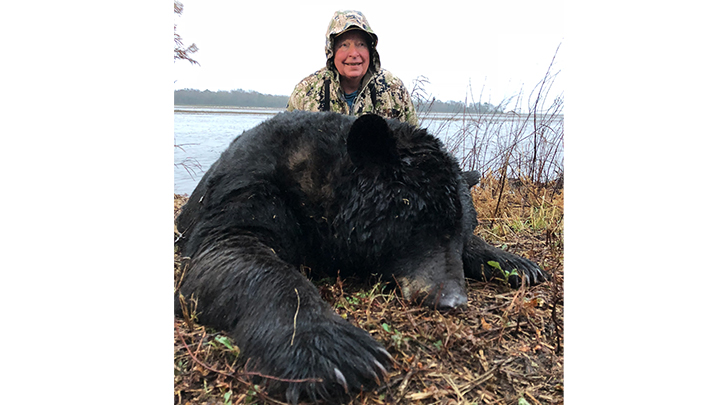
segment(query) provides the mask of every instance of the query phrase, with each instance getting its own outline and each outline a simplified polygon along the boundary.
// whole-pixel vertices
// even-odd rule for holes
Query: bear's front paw
[[[528,286],[536,285],[549,280],[549,275],[534,262],[519,256],[507,252],[501,251],[505,254],[499,254],[497,258],[498,263],[503,272],[509,274],[507,280],[512,288],[519,288],[523,280],[519,277],[524,277]]]
[[[463,263],[466,277],[483,281],[500,280],[505,280],[514,288],[520,287],[523,277],[528,285],[535,285],[550,280],[550,275],[543,270],[534,262],[490,245],[474,234],[468,241],[463,252]]]
[[[258,360],[256,367],[281,378],[267,381],[269,390],[276,393],[284,392],[287,402],[297,404],[302,398],[315,402],[321,399],[327,403],[340,403],[350,401],[351,395],[360,391],[372,389],[382,384],[393,361],[392,356],[365,331],[354,326],[336,315],[320,324],[299,325],[289,344],[281,349],[275,347],[269,348]]]

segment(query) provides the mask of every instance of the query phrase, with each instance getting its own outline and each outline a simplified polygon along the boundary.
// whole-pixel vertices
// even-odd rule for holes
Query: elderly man
[[[379,55],[376,49],[378,38],[371,28],[365,16],[360,11],[339,11],[334,14],[327,30],[325,52],[327,57],[326,66],[302,80],[295,88],[289,99],[287,110],[330,111],[357,116],[368,113],[373,113],[417,125],[418,119],[408,91],[400,79],[381,67]]]

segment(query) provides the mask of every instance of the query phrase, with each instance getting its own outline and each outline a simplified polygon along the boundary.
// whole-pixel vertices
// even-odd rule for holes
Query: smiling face
[[[334,64],[341,77],[341,82],[345,81],[350,85],[349,88],[356,87],[349,92],[345,87],[346,83],[342,83],[346,94],[358,89],[357,88],[362,78],[367,71],[370,63],[370,47],[369,38],[362,31],[356,30],[351,30],[335,38],[334,45]]]

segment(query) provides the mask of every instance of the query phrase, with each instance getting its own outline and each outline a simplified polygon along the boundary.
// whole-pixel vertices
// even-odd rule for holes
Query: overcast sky
[[[181,17],[176,19],[177,29],[186,46],[195,43],[200,49],[194,56],[202,66],[181,62],[174,63],[175,88],[222,90],[242,89],[287,96],[300,80],[323,66],[325,35],[329,21],[336,10],[354,9],[363,12],[379,38],[378,49],[383,67],[401,78],[410,91],[416,78],[424,76],[429,82],[424,90],[441,100],[464,100],[469,94],[470,84],[475,101],[496,103],[516,95],[522,90],[527,95],[544,76],[556,51],[560,47],[553,71],[562,70],[564,29],[564,10],[562,1],[537,0],[533,1],[432,1],[421,7],[418,3],[379,1],[309,1],[278,4],[273,1],[242,2],[230,0],[183,0],[184,11]],[[562,73],[553,85],[554,95],[562,91]]]

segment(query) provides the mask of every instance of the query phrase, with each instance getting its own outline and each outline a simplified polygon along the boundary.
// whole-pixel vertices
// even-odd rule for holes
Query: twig
[[[416,372],[418,360],[418,356],[416,356],[409,370],[403,379],[395,395],[399,398],[403,398],[406,389],[410,379]]]
[[[296,326],[297,316],[299,312],[300,304],[300,297],[297,288],[293,288],[297,296],[297,300],[298,300],[297,306],[293,321],[293,333],[291,338],[291,342],[290,346],[293,346],[296,333]]]
[[[495,366],[488,371],[477,378],[462,385],[461,389],[467,393],[476,387],[492,378],[498,370],[500,366]]]
[[[292,379],[281,378],[263,374],[262,373],[249,371],[247,370],[247,366],[249,362],[249,358],[244,365],[243,370],[243,374],[250,376],[255,376],[263,378],[281,382],[294,383],[302,383],[307,382],[318,383],[322,383],[324,379],[318,378]]]
[[[223,371],[212,368],[196,357],[194,353],[192,352],[182,336],[176,321],[175,327],[178,337],[190,356],[196,363],[209,370],[232,378],[237,378],[232,374],[230,374]]]
[[[502,172],[500,180],[500,189],[497,204],[493,216],[495,219],[498,215],[499,210],[503,194],[506,176],[509,163],[510,155],[513,149],[512,146],[508,152],[504,166]],[[492,229],[494,222],[494,218],[490,224],[490,229]]]
[[[524,395],[530,398],[534,403],[538,405],[542,405],[533,395],[528,392],[525,392]]]
[[[203,334],[199,341],[196,353],[195,352],[196,356],[200,351],[202,348],[202,343],[206,335],[206,331],[203,327]]]
[[[449,376],[443,374],[443,378],[453,390],[457,396],[460,401],[458,402],[463,403],[467,402],[466,401],[463,394],[453,380],[447,377]]]

